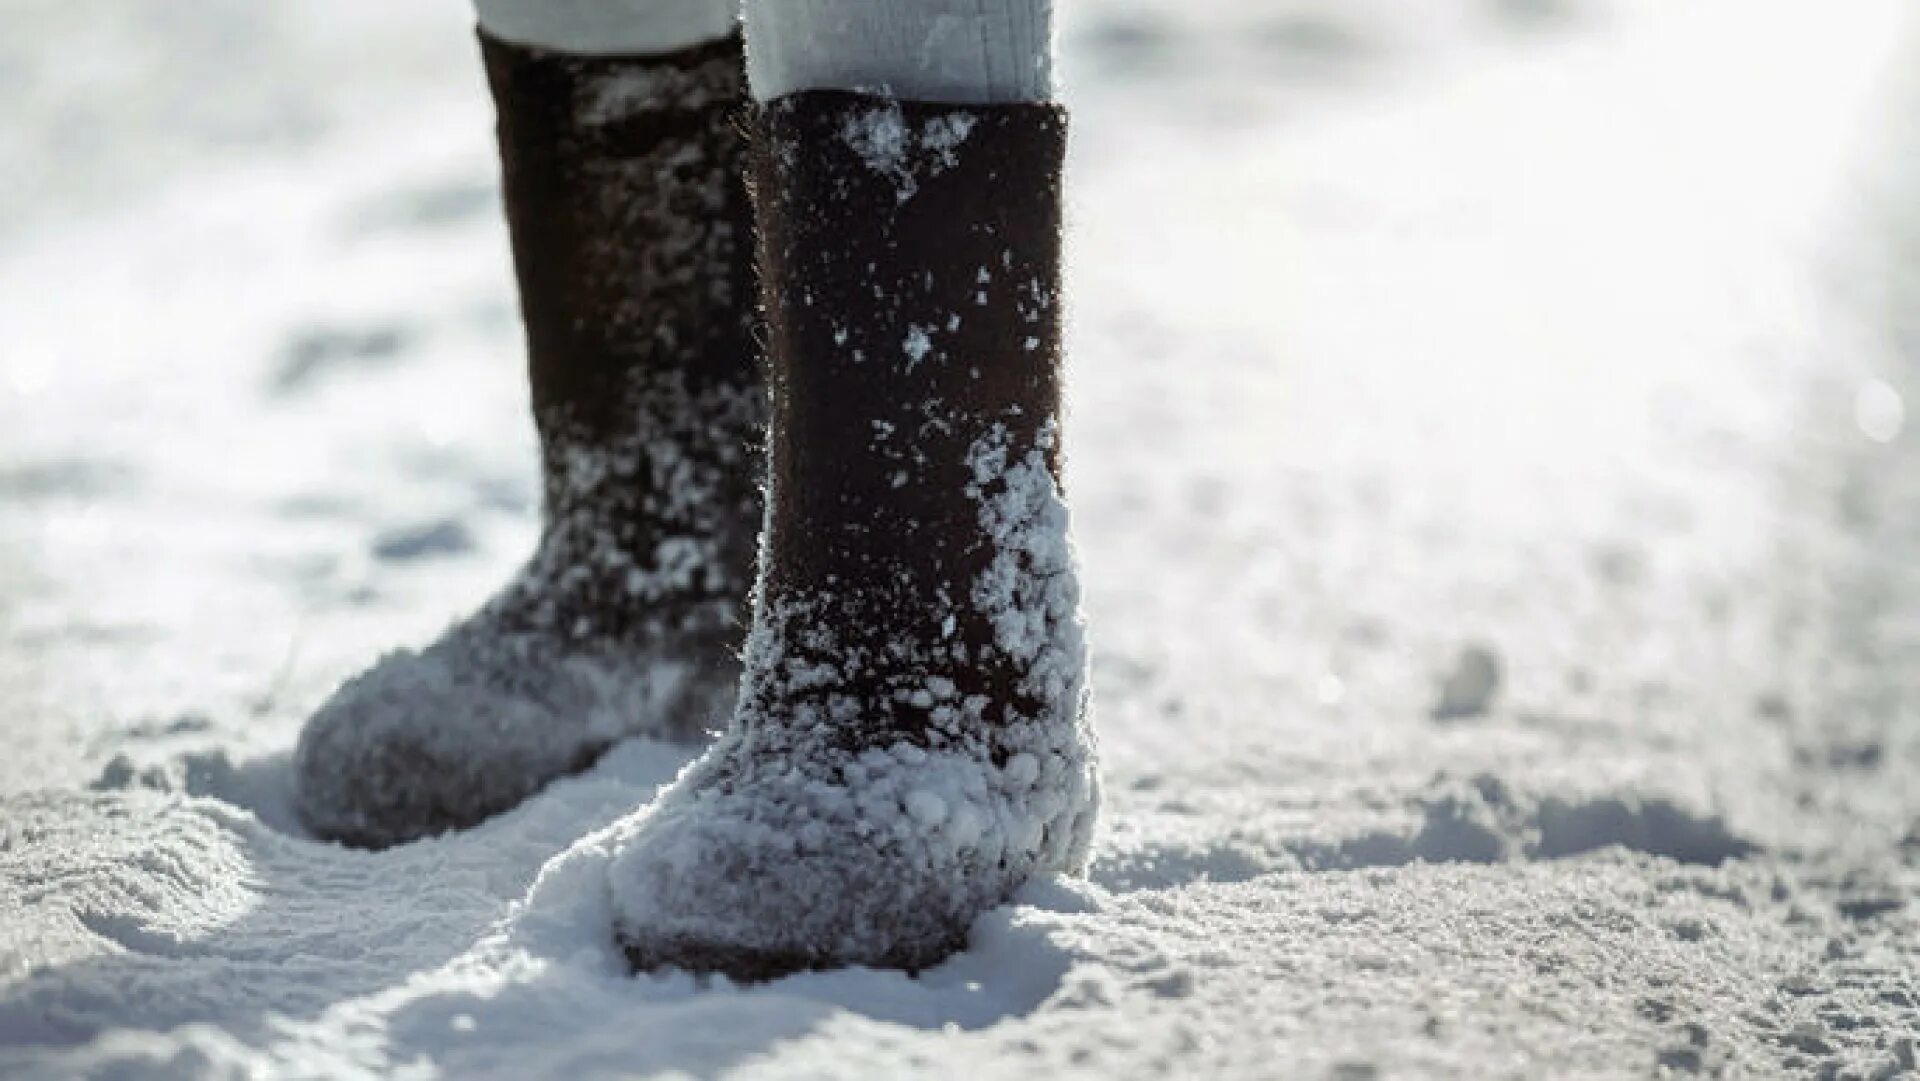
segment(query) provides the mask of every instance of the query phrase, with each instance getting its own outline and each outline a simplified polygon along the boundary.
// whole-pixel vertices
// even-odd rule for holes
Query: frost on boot
[[[1059,185],[1065,118],[1055,106],[933,107],[836,92],[805,92],[769,104],[754,167],[773,384],[772,485],[741,698],[731,730],[653,805],[623,824],[610,874],[619,938],[636,968],[675,966],[751,979],[847,964],[923,969],[962,946],[971,921],[1034,877],[1084,868],[1098,802],[1077,577],[1059,481]]]
[[[473,824],[522,800],[556,777],[585,767],[616,740],[634,733],[686,739],[721,725],[739,680],[734,658],[761,517],[759,446],[767,410],[753,338],[752,236],[737,115],[745,96],[738,37],[659,57],[574,57],[501,42],[482,33],[482,47],[497,106],[506,200],[529,348],[533,409],[542,447],[543,531],[536,554],[484,608],[422,651],[399,650],[341,688],[307,725],[294,758],[300,811],[317,835],[377,847]]]

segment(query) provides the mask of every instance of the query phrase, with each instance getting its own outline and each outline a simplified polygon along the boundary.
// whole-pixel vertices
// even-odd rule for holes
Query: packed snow
[[[630,976],[607,876],[622,819],[676,779],[692,752],[638,739],[481,827],[370,854],[311,841],[292,815],[288,759],[303,721],[342,681],[397,645],[428,641],[506,582],[535,546],[539,483],[482,85],[462,4],[93,1],[13,10],[0,87],[0,598],[0,1074],[8,1076],[1178,1076],[1265,1077],[1773,1075],[1885,1078],[1914,1074],[1920,1025],[1920,560],[1920,442],[1907,401],[1920,391],[1920,24],[1903,0],[1461,0],[1413,6],[1381,0],[1085,0],[1067,7],[1062,68],[1074,112],[1067,482],[1081,558],[1104,806],[1086,877],[1041,880],[973,924],[965,951],[923,973],[841,970],[747,986],[679,973]],[[907,814],[965,838],[974,797],[945,772],[890,767]],[[1039,754],[1009,757],[991,783],[1017,789],[1055,769]]]

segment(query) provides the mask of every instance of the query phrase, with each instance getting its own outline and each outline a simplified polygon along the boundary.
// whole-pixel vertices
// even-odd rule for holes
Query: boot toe
[[[859,966],[917,971],[936,964],[962,948],[974,917],[1003,900],[1028,873],[975,844],[955,845],[938,832],[916,827],[907,811],[879,807],[871,797],[795,772],[743,781],[727,777],[723,758],[698,765],[640,816],[609,870],[619,942],[637,971],[676,967],[751,983],[809,970]]]
[[[317,836],[359,847],[382,848],[469,826],[517,804],[554,777],[584,768],[605,749],[608,741],[583,737],[536,697],[485,686],[484,674],[466,670],[436,650],[395,652],[338,690],[304,728],[293,759],[297,806],[305,825]]]
[[[856,966],[917,970],[929,967],[964,946],[966,930],[976,912],[953,902],[945,883],[939,888],[889,853],[852,842],[835,852],[802,852],[792,843],[748,827],[740,817],[695,824],[682,820],[663,822],[646,831],[612,869],[619,941],[636,972],[676,968],[698,973],[719,973],[739,982],[759,982],[807,971]]]

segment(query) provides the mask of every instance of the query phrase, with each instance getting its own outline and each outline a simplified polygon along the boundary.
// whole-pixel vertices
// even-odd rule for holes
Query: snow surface
[[[668,784],[686,753],[639,741],[477,830],[368,855],[302,839],[288,811],[287,757],[302,719],[342,680],[396,644],[425,640],[493,590],[532,549],[537,483],[481,84],[457,3],[11,4],[0,94],[0,607],[0,1075],[585,1076],[1643,1076],[1654,1072],[1879,1077],[1913,1073],[1920,1020],[1920,621],[1920,441],[1905,403],[1920,389],[1920,30],[1900,0],[1462,0],[1413,6],[1381,0],[1086,0],[1071,8],[1063,65],[1075,114],[1070,483],[1085,574],[1106,807],[1087,880],[1040,883],[975,924],[967,951],[919,977],[851,970],[744,988],[682,975],[626,976],[600,851],[549,862]]]

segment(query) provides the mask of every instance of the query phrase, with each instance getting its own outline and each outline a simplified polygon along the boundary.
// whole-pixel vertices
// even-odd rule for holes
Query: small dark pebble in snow
[[[1464,648],[1442,684],[1438,700],[1432,710],[1432,719],[1443,722],[1482,716],[1489,710],[1501,684],[1501,663],[1498,655],[1487,647],[1475,645]]]
[[[389,532],[375,539],[372,553],[381,561],[400,562],[462,554],[476,547],[471,533],[463,523],[454,519],[444,519],[439,521]]]

